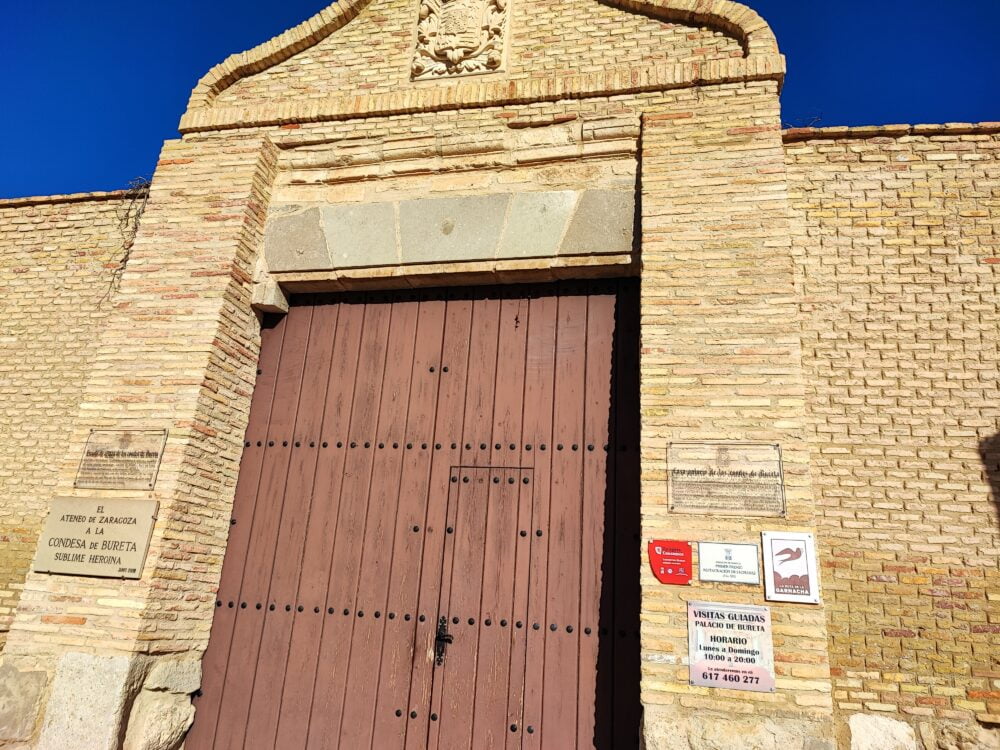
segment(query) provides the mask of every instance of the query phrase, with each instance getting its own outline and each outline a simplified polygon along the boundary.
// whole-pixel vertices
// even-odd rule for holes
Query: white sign
[[[769,607],[698,602],[688,602],[690,684],[700,686],[757,692],[774,692],[776,685],[770,611]]]
[[[701,581],[760,585],[759,547],[755,544],[736,544],[699,542],[699,577]]]
[[[819,604],[819,573],[816,560],[815,540],[812,534],[796,532],[763,532],[763,555],[765,570],[765,599],[771,601]]]

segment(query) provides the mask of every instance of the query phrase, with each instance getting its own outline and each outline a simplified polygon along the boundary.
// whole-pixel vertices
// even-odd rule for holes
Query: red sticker
[[[692,547],[690,542],[654,540],[650,542],[648,547],[650,563],[654,574],[659,581],[664,584],[681,585],[689,585],[692,580]]]

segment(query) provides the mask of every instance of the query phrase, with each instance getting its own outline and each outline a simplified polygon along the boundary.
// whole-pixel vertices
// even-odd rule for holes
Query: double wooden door
[[[185,748],[321,748],[397,750],[488,748],[630,748],[638,745],[638,601],[637,306],[633,283],[300,298],[285,317],[267,321],[228,545],[195,721]]]

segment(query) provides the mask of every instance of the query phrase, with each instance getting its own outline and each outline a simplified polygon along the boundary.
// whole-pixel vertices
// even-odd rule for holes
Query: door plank
[[[532,514],[527,528],[528,536],[521,539],[521,552],[527,547],[530,561],[528,576],[527,610],[515,620],[515,628],[523,634],[525,656],[523,702],[519,710],[516,694],[509,699],[508,713],[522,712],[524,731],[511,734],[508,740],[508,750],[521,747],[540,748],[542,740],[542,703],[545,663],[545,609],[547,598],[549,541],[550,536],[546,535],[550,509],[554,396],[559,298],[554,295],[531,300],[529,314],[530,331],[527,348],[524,417],[525,454],[534,455]],[[517,622],[522,622],[524,628],[517,628]]]
[[[545,682],[543,694],[542,732],[545,745],[557,741],[576,748],[577,719],[575,700],[566,700],[566,693],[576,696],[578,681],[578,625],[580,590],[579,552],[581,541],[582,456],[579,449],[582,442],[582,426],[586,355],[587,297],[573,295],[560,298],[556,355],[555,398],[553,417],[553,440],[549,534],[548,580],[545,631]]]
[[[290,639],[294,622],[298,619],[321,617],[317,603],[300,601],[297,596],[303,560],[302,556],[312,504],[313,486],[319,451],[315,441],[321,430],[333,348],[325,344],[336,325],[336,309],[316,307],[311,310],[312,320],[294,430],[287,436],[289,463],[282,514],[278,530],[268,601],[278,604],[275,613],[265,618],[252,696],[247,732],[247,747],[274,748],[281,706],[280,692],[285,680]],[[259,603],[248,603],[255,611]]]
[[[246,610],[237,606],[231,661],[213,748],[243,748],[246,734],[253,686],[265,617],[270,613],[266,607],[274,558],[274,544],[283,508],[290,452],[282,443],[287,441],[294,428],[304,368],[312,311],[307,308],[290,310],[284,339],[272,412],[263,459],[263,466],[247,561],[243,571],[239,604],[248,603]],[[262,611],[255,608],[256,603],[262,603]]]
[[[486,524],[483,508],[487,505],[490,480],[480,472],[463,474],[457,508],[454,512],[453,557],[444,567],[441,602],[445,605],[439,614],[450,618],[449,627],[455,628],[455,643],[450,647],[448,660],[463,665],[461,670],[436,670],[434,692],[440,696],[439,721],[430,727],[431,747],[469,748],[475,699],[479,633],[476,625],[480,608]],[[487,296],[474,301],[463,435],[462,467],[486,467],[490,463],[498,352],[500,300]],[[473,490],[467,493],[465,479],[470,479]],[[440,736],[434,737],[439,727]]]
[[[341,617],[339,602],[331,602],[329,595],[331,566],[346,456],[346,451],[336,449],[336,442],[347,434],[350,423],[364,309],[362,304],[341,304],[329,307],[338,309],[336,325],[325,345],[332,349],[329,379],[326,392],[322,431],[315,441],[320,454],[313,492],[314,497],[303,557],[303,567],[297,599],[308,607],[321,606],[321,617],[300,617],[295,620],[289,646],[288,671],[282,695],[276,747],[293,749],[306,747],[312,704],[312,696],[319,664],[319,654],[324,628],[334,617]]]
[[[583,440],[581,446],[583,452],[582,541],[580,548],[581,593],[578,623],[579,649],[579,679],[577,703],[578,727],[578,745],[582,748],[609,748],[607,742],[598,736],[598,670],[599,652],[598,633],[601,597],[605,584],[611,588],[610,576],[605,577],[603,568],[604,526],[604,504],[608,484],[606,444],[608,440],[612,379],[612,354],[614,331],[615,295],[593,295],[588,298],[586,372]],[[606,720],[599,729],[607,731]]]
[[[414,626],[423,556],[442,544],[445,533],[443,512],[439,523],[429,518],[430,490],[433,466],[444,462],[446,471],[448,446],[434,438],[439,391],[443,389],[443,339],[446,315],[446,303],[440,299],[420,302],[412,383],[409,395],[409,411],[404,433],[390,438],[415,447],[404,453],[399,488],[399,508],[395,522],[392,567],[384,609],[387,613],[381,661],[377,676],[378,687],[372,747],[401,750],[406,740],[407,720],[396,714],[398,710],[409,715],[408,703],[414,658]],[[425,709],[412,722],[414,727],[428,718]],[[447,475],[437,491],[447,493]]]
[[[248,423],[244,450],[237,482],[229,537],[208,649],[203,660],[203,676],[201,694],[195,701],[198,721],[187,737],[186,744],[193,750],[212,747],[229,666],[241,582],[249,546],[275,389],[284,333],[287,325],[287,316],[282,316],[275,324],[263,326],[261,333],[261,353]],[[231,608],[227,605],[231,601],[235,605]]]
[[[524,367],[527,333],[528,301],[517,297],[504,299],[501,304],[498,348],[491,465],[495,467],[506,467],[491,478],[482,593],[479,615],[479,647],[476,680],[476,693],[472,729],[472,748],[505,748],[508,725],[506,704],[510,688],[510,658],[514,624],[512,620],[521,482],[524,478],[518,466],[521,446],[524,392]]]
[[[409,301],[392,303],[387,352],[391,352],[392,362],[387,364],[383,379],[378,425],[371,441],[373,466],[366,517],[362,530],[362,545],[357,596],[358,608],[364,610],[365,617],[356,619],[348,668],[346,695],[340,742],[342,747],[371,747],[386,613],[385,608],[391,571],[403,456],[429,452],[426,442],[404,441],[412,379],[425,379],[428,370],[417,372],[415,360],[419,303]],[[423,526],[417,525],[418,531],[406,530],[410,534],[423,533]]]
[[[313,696],[308,746],[312,748],[338,748],[346,692],[348,688],[347,667],[354,644],[352,638],[356,621],[372,614],[358,605],[357,598],[364,525],[369,501],[373,464],[373,451],[364,447],[364,443],[373,441],[379,412],[383,378],[388,351],[387,344],[391,310],[387,304],[366,304],[359,350],[359,360],[354,390],[351,422],[348,435],[338,437],[338,449],[346,453],[341,499],[331,569],[330,600],[339,602],[345,615],[329,617],[324,629],[319,659],[320,667]]]
[[[420,572],[420,589],[417,609],[413,612],[414,658],[409,698],[404,713],[406,720],[405,747],[409,750],[425,750],[430,747],[428,713],[437,711],[431,702],[434,676],[434,641],[440,607],[445,551],[453,536],[446,531],[454,526],[448,510],[454,506],[448,498],[458,491],[459,479],[457,470],[464,449],[462,442],[471,345],[474,306],[471,299],[447,301],[442,353],[442,374],[436,414],[435,441],[445,446],[440,457],[435,455],[429,485],[426,527],[445,528],[445,543],[438,546],[428,545],[423,554]]]

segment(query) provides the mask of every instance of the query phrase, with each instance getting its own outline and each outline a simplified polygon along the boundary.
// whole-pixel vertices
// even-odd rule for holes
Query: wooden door
[[[401,294],[347,295],[296,299],[287,317],[267,321],[227,551],[196,717],[186,748],[354,748],[459,750],[465,748],[618,748],[638,746],[638,601],[637,304],[634,283],[607,283]]]

